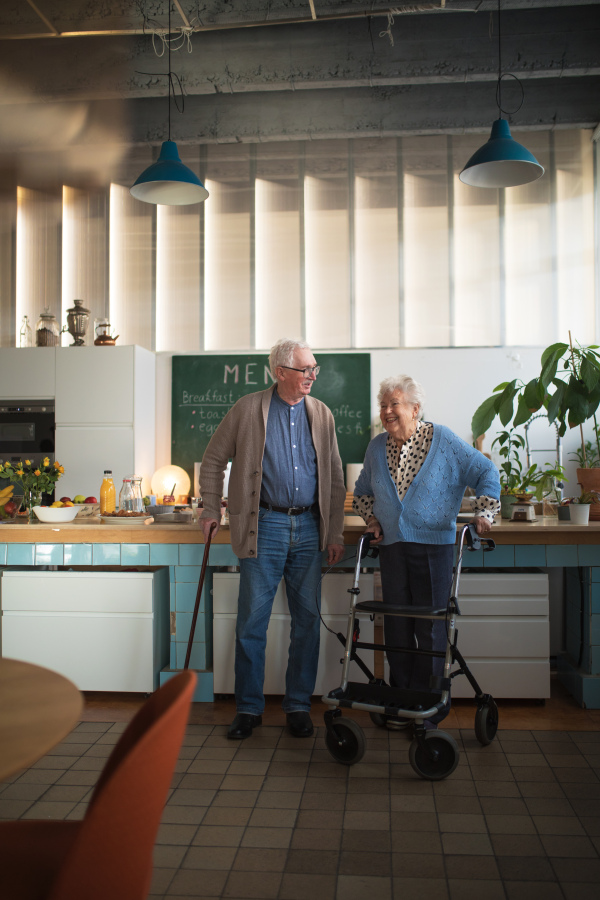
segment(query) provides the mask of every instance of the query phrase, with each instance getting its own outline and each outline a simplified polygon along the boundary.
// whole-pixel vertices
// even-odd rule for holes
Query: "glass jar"
[[[60,330],[55,317],[50,311],[48,307],[45,307],[38,320],[36,327],[36,346],[58,346],[60,342]]]

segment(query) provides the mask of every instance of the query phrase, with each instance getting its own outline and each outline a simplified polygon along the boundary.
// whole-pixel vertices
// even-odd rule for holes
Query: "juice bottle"
[[[116,505],[116,492],[112,474],[112,470],[104,470],[104,475],[100,490],[100,514],[103,515],[114,512]]]

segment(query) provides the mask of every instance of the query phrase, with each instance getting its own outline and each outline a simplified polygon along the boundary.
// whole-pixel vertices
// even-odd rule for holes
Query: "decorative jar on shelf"
[[[36,327],[36,344],[38,347],[47,346],[58,346],[60,342],[60,330],[54,314],[51,313],[48,307],[45,307],[38,320]]]

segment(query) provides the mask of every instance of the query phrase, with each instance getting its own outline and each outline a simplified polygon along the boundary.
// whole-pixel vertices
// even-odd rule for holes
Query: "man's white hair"
[[[399,375],[386,378],[380,384],[378,395],[378,403],[381,404],[382,400],[385,395],[392,394],[397,391],[403,393],[405,401],[419,405],[419,419],[423,414],[423,406],[425,399],[425,393],[422,385],[407,375]]]
[[[276,369],[280,366],[293,366],[295,352],[299,349],[310,349],[308,342],[289,339],[281,339],[272,346],[269,356],[269,366],[272,378],[277,382]]]

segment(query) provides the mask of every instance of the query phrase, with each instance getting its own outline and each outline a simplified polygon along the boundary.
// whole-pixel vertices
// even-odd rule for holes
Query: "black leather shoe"
[[[291,712],[286,714],[286,718],[290,733],[296,737],[309,737],[313,735],[314,729],[309,713],[304,711]]]
[[[251,736],[254,728],[262,724],[262,716],[243,713],[237,713],[227,733],[228,739],[243,739]]]

